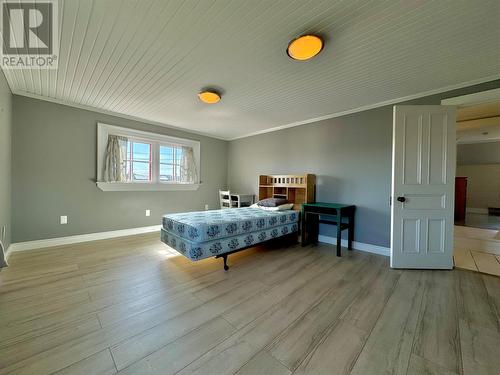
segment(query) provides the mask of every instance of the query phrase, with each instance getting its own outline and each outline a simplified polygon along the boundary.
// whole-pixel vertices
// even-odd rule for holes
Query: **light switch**
[[[60,224],[67,224],[68,222],[68,216],[64,215],[65,216],[60,216]]]
[[[145,212],[145,214],[148,218],[151,214],[151,213],[149,209],[148,208]]]

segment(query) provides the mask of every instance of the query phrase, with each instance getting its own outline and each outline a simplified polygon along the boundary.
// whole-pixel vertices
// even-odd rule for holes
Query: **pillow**
[[[276,207],[287,203],[287,200],[284,198],[269,198],[258,201],[257,204],[258,206],[269,207]]]
[[[288,210],[292,209],[294,204],[292,203],[286,203],[288,204],[284,204],[274,207],[272,207],[260,206],[256,204],[255,204],[250,207],[258,208],[267,211],[281,211]]]
[[[290,210],[293,208],[294,204],[295,203],[285,203],[287,204],[283,204],[278,206],[279,210],[279,211]]]

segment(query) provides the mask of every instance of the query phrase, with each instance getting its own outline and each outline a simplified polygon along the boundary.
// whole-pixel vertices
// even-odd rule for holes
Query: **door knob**
[[[399,196],[398,198],[397,196],[397,201],[404,203],[406,200],[407,199],[403,196]]]

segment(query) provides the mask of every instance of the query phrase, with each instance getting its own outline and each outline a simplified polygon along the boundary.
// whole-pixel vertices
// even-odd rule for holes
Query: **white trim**
[[[389,257],[390,255],[390,249],[386,247],[370,244],[353,241],[352,245],[354,249],[366,252],[372,253]],[[322,235],[318,235],[318,241],[321,242],[336,245],[338,240],[334,237]],[[342,239],[341,244],[343,247],[347,247],[347,240]]]
[[[201,145],[199,141],[193,140],[186,138],[175,137],[158,133],[146,131],[138,130],[127,127],[113,125],[107,124],[101,122],[97,122],[98,130],[113,134],[117,134],[140,139],[148,141],[165,143],[167,144],[182,145],[189,146],[193,147],[197,145]]]
[[[500,137],[493,137],[491,138],[490,138],[482,140],[465,140],[463,141],[459,140],[458,139],[457,144],[471,144],[488,143],[492,143],[500,141]]]
[[[198,190],[201,184],[193,184],[171,183],[128,183],[106,182],[96,182],[97,187],[103,191],[107,192],[112,191],[193,191]]]
[[[161,134],[106,124],[98,122],[97,125],[97,186],[104,191],[167,191],[190,190],[195,190],[199,189],[201,157],[201,145],[199,141],[170,136]],[[104,162],[109,134],[123,136],[134,139],[138,139],[152,144],[153,151],[152,174],[152,181],[145,183],[137,182],[115,183],[107,183],[103,181]],[[166,144],[192,147],[197,171],[196,183],[192,184],[180,183],[168,183],[160,182],[158,174],[159,162],[159,147]]]
[[[12,94],[45,101],[57,104],[71,107],[102,114],[112,116],[143,123],[162,127],[184,132],[221,140],[227,141],[227,138],[217,136],[206,133],[179,127],[141,117],[129,115],[107,110],[101,109],[94,107],[66,101],[54,98],[39,95],[19,90],[13,90]]]
[[[466,212],[468,213],[483,214],[488,215],[489,212],[487,208],[476,208],[466,207]]]
[[[467,106],[485,103],[500,100],[500,88],[494,89],[475,93],[456,97],[452,98],[444,99],[440,103],[444,105]]]
[[[34,250],[43,248],[66,245],[120,237],[156,232],[160,231],[161,225],[133,228],[128,229],[94,233],[79,235],[39,240],[15,243],[10,245],[6,253],[6,261],[10,256],[14,252]],[[390,256],[390,249],[385,247],[353,241],[353,247],[357,250],[363,251],[385,256]],[[336,245],[336,238],[319,234],[318,238],[319,242],[327,243]],[[347,240],[342,240],[342,246],[347,247]]]
[[[143,227],[111,231],[102,232],[71,236],[39,240],[15,243],[11,244],[7,253],[13,252],[33,250],[42,248],[58,246],[100,240],[148,233],[160,231],[162,225],[157,225],[153,226]]]
[[[423,97],[463,88],[492,81],[500,79],[500,74],[491,76],[443,87],[389,100],[330,114],[323,116],[297,122],[290,123],[275,127],[254,132],[231,138],[217,136],[206,133],[179,127],[139,117],[106,110],[93,107],[42,96],[19,90],[11,90],[13,94],[37,99],[81,109],[136,121],[159,126],[208,137],[227,141],[231,141],[239,139],[272,132],[284,129],[308,124],[314,122],[343,116],[398,103]]]
[[[230,141],[262,134],[268,133],[311,123],[328,119],[339,117],[385,106],[401,103],[407,101],[437,94],[467,87],[500,79],[500,74],[492,76],[466,82],[460,84],[452,85],[433,90],[431,90],[408,96],[392,99],[385,101],[363,106],[348,110],[334,113],[323,116],[297,122],[290,123],[275,127],[254,132],[244,135],[228,139]]]

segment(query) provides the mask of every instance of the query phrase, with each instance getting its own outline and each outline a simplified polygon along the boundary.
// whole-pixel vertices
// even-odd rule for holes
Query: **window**
[[[98,124],[98,149],[97,162],[98,166],[97,185],[102,191],[164,190],[196,190],[199,186],[200,143],[196,141],[102,124]]]
[[[126,181],[131,182],[148,182],[152,181],[152,144],[133,140],[127,140],[127,150],[125,158],[125,171]]]
[[[161,182],[177,182],[181,181],[181,172],[182,152],[183,152],[181,147],[164,145],[160,145],[160,175],[159,177]]]

